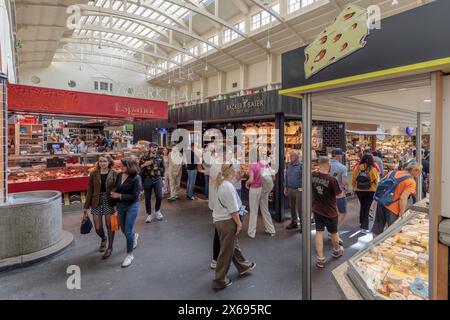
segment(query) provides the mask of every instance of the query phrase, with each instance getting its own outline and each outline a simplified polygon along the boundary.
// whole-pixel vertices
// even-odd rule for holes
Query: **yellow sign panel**
[[[305,50],[305,77],[308,78],[330,65],[352,53],[364,47],[366,43],[365,39],[369,33],[368,22],[368,14],[367,10],[355,5],[349,5],[335,20],[333,24],[319,34],[319,35]]]

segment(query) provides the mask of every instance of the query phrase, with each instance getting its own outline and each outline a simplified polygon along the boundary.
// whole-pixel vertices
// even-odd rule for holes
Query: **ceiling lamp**
[[[206,62],[205,67],[205,68],[206,73],[209,69],[208,70],[208,65]]]

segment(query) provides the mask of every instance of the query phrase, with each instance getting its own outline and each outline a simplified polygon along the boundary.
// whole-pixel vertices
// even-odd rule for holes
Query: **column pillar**
[[[312,182],[311,178],[312,170],[312,147],[311,143],[312,129],[312,107],[311,94],[309,93],[304,95],[302,109],[303,144],[303,181],[302,204],[302,285],[302,300],[312,300],[311,271],[311,222],[312,200]]]

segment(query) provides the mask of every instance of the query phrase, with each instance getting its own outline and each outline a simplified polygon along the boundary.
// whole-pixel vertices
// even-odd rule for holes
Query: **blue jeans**
[[[137,218],[139,209],[139,201],[132,204],[118,204],[118,211],[120,227],[126,238],[127,246],[127,253],[132,253],[134,244],[134,234],[135,236],[134,228],[135,222]]]
[[[205,182],[204,183],[204,194],[207,199],[209,196],[209,175],[204,175]]]
[[[236,189],[237,193],[240,199],[241,197],[242,199],[242,189]]]
[[[187,170],[188,175],[187,188],[187,196],[189,197],[193,197],[194,193],[195,181],[196,183],[197,170]]]

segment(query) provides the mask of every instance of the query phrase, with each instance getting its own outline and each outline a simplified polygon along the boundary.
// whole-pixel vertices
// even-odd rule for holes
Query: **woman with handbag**
[[[130,266],[134,258],[133,251],[137,246],[137,242],[139,234],[134,232],[134,228],[139,210],[139,199],[142,189],[142,181],[139,172],[140,170],[138,165],[134,159],[126,158],[121,161],[122,167],[121,172],[118,177],[115,189],[111,194],[112,198],[117,200],[118,213],[119,217],[120,227],[126,238],[127,248],[127,255],[122,264],[123,268]]]
[[[239,213],[242,203],[232,182],[235,172],[232,164],[223,164],[214,186],[217,190],[217,201],[214,207],[213,214],[213,219],[220,243],[220,249],[217,262],[213,284],[213,288],[219,290],[228,287],[233,282],[226,276],[232,261],[235,265],[241,277],[242,276],[253,270],[256,264],[245,259],[240,250],[238,242],[238,235],[243,227],[239,217]]]
[[[88,213],[90,208],[93,219],[96,232],[101,239],[101,243],[99,251],[104,253],[102,257],[104,259],[109,258],[112,252],[115,232],[111,229],[111,217],[116,211],[114,208],[114,203],[110,196],[111,192],[115,186],[118,174],[112,168],[114,163],[112,158],[108,155],[101,155],[98,159],[96,169],[90,174],[88,188],[83,213],[84,219],[88,218]],[[107,237],[106,237],[103,225],[105,220],[107,231]]]

